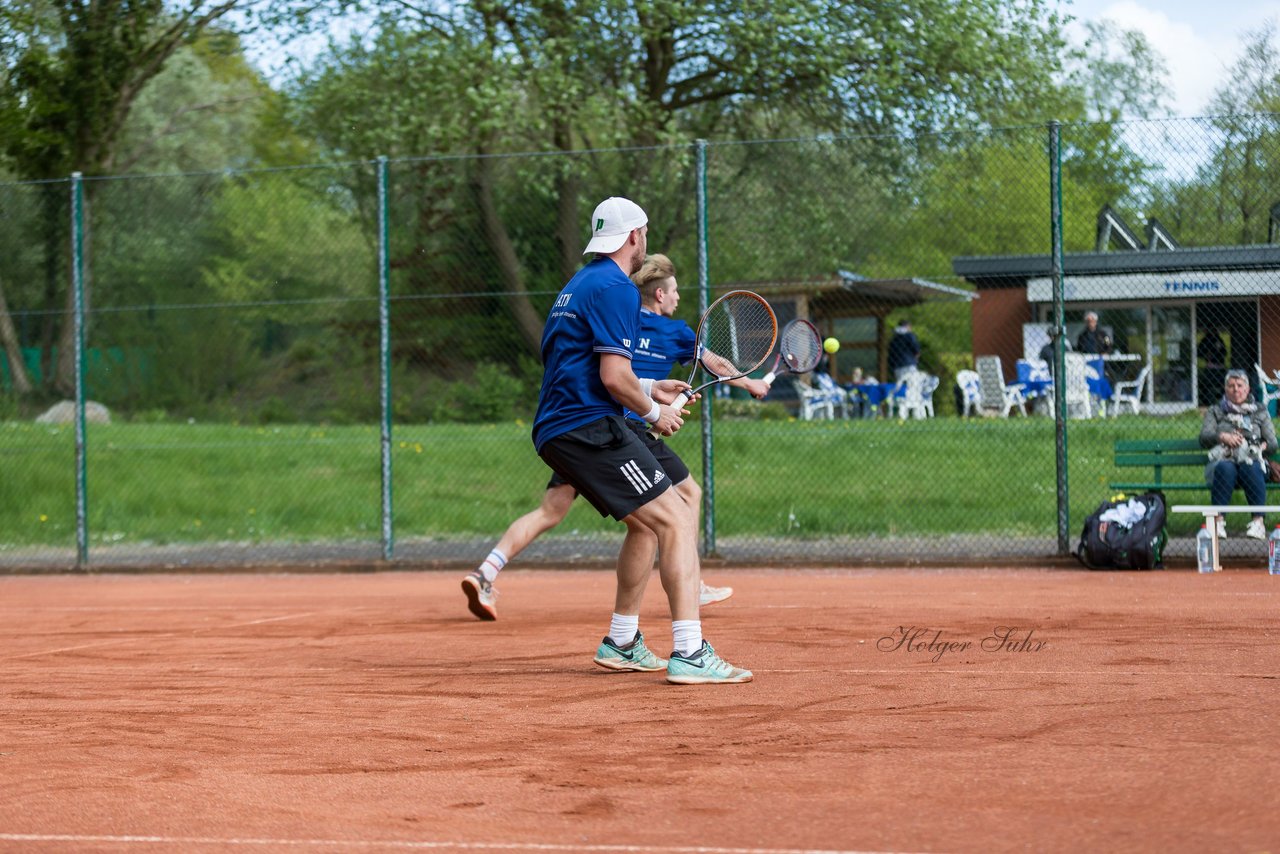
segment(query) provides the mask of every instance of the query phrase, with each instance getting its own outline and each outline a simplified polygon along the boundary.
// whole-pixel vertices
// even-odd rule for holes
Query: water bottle
[[[1197,568],[1199,573],[1214,573],[1214,560],[1212,536],[1206,525],[1202,526],[1196,537]]]
[[[1270,575],[1280,575],[1280,524],[1277,524],[1275,528],[1268,538],[1268,570]]]

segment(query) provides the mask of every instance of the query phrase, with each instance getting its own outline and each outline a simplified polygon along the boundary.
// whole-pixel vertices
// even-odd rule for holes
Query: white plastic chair
[[[927,375],[915,369],[903,375],[895,387],[891,402],[897,409],[897,418],[902,419],[912,416],[919,420],[926,417],[923,390]],[[902,390],[901,396],[897,393]]]
[[[847,418],[849,414],[849,401],[848,392],[836,383],[829,374],[822,372],[814,372],[813,377],[820,392],[824,393],[830,401],[833,408],[838,408],[840,417]]]
[[[1134,380],[1118,382],[1114,386],[1111,400],[1113,417],[1118,415],[1122,404],[1129,404],[1132,408],[1135,415],[1140,414],[1140,409],[1142,402],[1143,391],[1151,372],[1151,364],[1146,364]]]
[[[1007,417],[1015,406],[1022,415],[1026,416],[1025,399],[1022,386],[1016,383],[1011,385],[1005,383],[1000,356],[979,356],[975,361],[979,377],[982,407],[992,409],[998,409],[1002,417]]]
[[[806,421],[818,419],[834,419],[834,406],[828,395],[817,388],[803,383],[797,378],[793,378],[794,384],[799,402],[799,417]]]
[[[982,402],[980,391],[980,381],[979,374],[972,370],[961,370],[956,373],[956,384],[961,389],[963,402],[962,415],[966,417],[979,412]]]
[[[940,384],[940,378],[934,375],[926,374],[924,382],[921,389],[922,400],[922,404],[926,417],[935,417],[934,403],[933,396]]]
[[[1066,414],[1070,418],[1073,407],[1082,411],[1085,418],[1093,418],[1093,397],[1088,384],[1088,376],[1089,368],[1086,354],[1072,352],[1064,354],[1065,386],[1065,396]]]
[[[800,403],[800,417],[803,421],[824,418],[835,419],[837,406],[842,417],[848,417],[848,401],[847,392],[836,384],[829,375],[815,371],[812,375],[814,386],[806,385],[796,377],[794,383]]]

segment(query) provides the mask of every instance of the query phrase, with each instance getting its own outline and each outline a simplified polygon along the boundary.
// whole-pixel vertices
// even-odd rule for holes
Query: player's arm
[[[701,354],[700,359],[706,369],[717,376],[731,376],[739,372],[736,366],[730,361],[708,349],[704,349]]]
[[[620,404],[643,417],[655,408],[655,403],[643,389],[631,366],[631,361],[628,357],[611,353],[600,353],[600,377],[607,390]],[[657,403],[657,418],[644,417],[661,435],[671,435],[684,423],[679,411],[669,405]]]
[[[730,375],[738,372],[737,367],[727,360],[710,350],[704,350],[701,359],[708,370],[720,376]],[[744,377],[726,381],[726,384],[743,389],[756,399],[763,399],[769,392],[770,386],[761,380]]]
[[[746,391],[755,399],[763,399],[770,392],[770,385],[759,379],[755,379],[748,377],[741,377],[727,382],[728,385],[740,388]]]

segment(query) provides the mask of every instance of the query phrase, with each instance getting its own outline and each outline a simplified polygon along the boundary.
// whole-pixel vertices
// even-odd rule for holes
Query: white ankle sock
[[[621,615],[613,612],[611,619],[608,637],[618,646],[626,646],[634,639],[638,631],[638,615]]]
[[[673,649],[680,654],[687,656],[699,650],[703,641],[700,620],[673,620],[672,624],[673,640]]]
[[[499,549],[494,548],[480,565],[477,570],[483,575],[485,579],[491,583],[495,581],[498,575],[506,565],[508,559]]]

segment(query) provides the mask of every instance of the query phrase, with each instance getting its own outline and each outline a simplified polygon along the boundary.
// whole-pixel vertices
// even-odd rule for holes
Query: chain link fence
[[[812,376],[780,379],[765,402],[716,394],[672,441],[705,490],[703,552],[741,562],[963,561],[1054,556],[1073,545],[1085,515],[1124,486],[1164,480],[1170,503],[1207,503],[1203,467],[1117,467],[1117,443],[1197,439],[1203,408],[1220,399],[1227,369],[1246,369],[1259,406],[1274,406],[1280,361],[1279,128],[1273,115],[1073,125],[917,137],[777,140],[542,155],[418,158],[291,169],[0,184],[0,568],[478,562],[512,520],[537,506],[549,474],[528,439],[540,376],[540,328],[557,291],[582,262],[586,215],[606,195],[634,197],[650,214],[649,247],[674,259],[683,297],[678,316],[695,325],[701,306],[735,286],[759,290],[785,320],[805,316],[841,345]],[[566,520],[520,555],[521,562],[611,561],[622,527],[577,501]],[[905,320],[921,344],[916,370],[903,370],[891,352]],[[1196,518],[1171,516],[1169,555],[1190,555]],[[1232,536],[1227,553],[1261,554],[1261,545]]]

